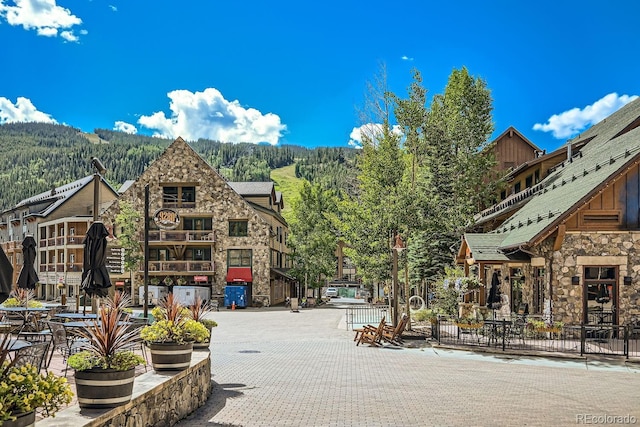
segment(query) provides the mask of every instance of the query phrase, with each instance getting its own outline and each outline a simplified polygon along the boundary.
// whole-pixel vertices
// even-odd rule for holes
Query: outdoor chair
[[[48,324],[52,334],[52,346],[46,366],[48,367],[55,351],[57,351],[62,355],[65,366],[65,378],[68,371],[67,358],[71,355],[82,350],[87,340],[85,339],[73,338],[69,337],[62,323],[50,321]]]
[[[364,344],[368,344],[371,346],[381,346],[382,334],[384,329],[385,323],[385,317],[383,317],[378,327],[373,330],[370,328],[365,328],[359,335],[356,345]]]
[[[145,318],[145,323],[136,322],[132,322],[132,324],[127,327],[127,332],[134,332],[135,338],[127,345],[123,349],[135,352],[135,351],[140,350],[145,361],[146,362],[144,368],[146,373],[147,369],[147,365],[149,365],[148,357],[146,351],[146,347],[144,342],[140,336],[140,332],[143,327],[147,324]],[[129,319],[132,320],[133,318]]]
[[[46,373],[48,366],[45,362],[46,357],[48,353],[49,346],[49,342],[38,342],[40,343],[35,343],[17,350],[15,356],[15,366],[19,367],[24,365],[29,364],[37,368],[39,373],[44,368]]]
[[[390,344],[397,345],[402,345],[402,334],[406,328],[409,321],[409,317],[405,312],[396,326],[397,327],[392,327],[388,325],[385,325],[382,332],[382,340]]]

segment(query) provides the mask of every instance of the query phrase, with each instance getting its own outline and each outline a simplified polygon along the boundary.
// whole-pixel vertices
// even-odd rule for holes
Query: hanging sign
[[[180,221],[178,213],[175,210],[167,208],[161,208],[154,213],[153,220],[154,222],[160,229],[171,230],[175,229],[179,225]]]

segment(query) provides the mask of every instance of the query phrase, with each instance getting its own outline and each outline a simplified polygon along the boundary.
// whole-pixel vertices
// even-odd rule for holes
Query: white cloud
[[[35,30],[38,35],[48,37],[54,37],[59,35],[66,40],[74,42],[78,40],[73,32],[72,27],[82,24],[82,20],[71,13],[70,10],[57,5],[55,0],[14,0],[14,6],[7,5],[5,0],[0,0],[0,19],[5,19],[7,23],[13,26],[21,26],[26,30]]]
[[[33,104],[29,99],[22,97],[18,97],[15,105],[8,99],[0,96],[0,124],[16,122],[32,122],[57,123],[57,121],[48,114],[37,110]]]
[[[402,60],[409,61],[413,61],[414,59],[413,57],[409,57],[405,55],[404,54],[401,58]]]
[[[137,134],[138,130],[137,129],[134,125],[121,121],[116,121],[114,125],[114,129],[113,130],[122,132],[130,134]]]
[[[191,141],[203,138],[228,142],[242,142],[257,143],[266,142],[275,146],[286,129],[286,125],[282,124],[279,116],[272,113],[264,114],[254,108],[246,108],[240,105],[239,101],[227,101],[216,88],[208,88],[201,92],[193,93],[187,90],[177,90],[169,92],[171,116],[166,117],[164,112],[156,112],[149,116],[141,116],[137,123],[147,128],[158,131],[153,135],[168,138],[180,137]]]
[[[354,127],[350,134],[350,140],[348,141],[348,145],[358,149],[362,148],[363,137],[370,141],[376,141],[382,137],[383,129],[383,125],[375,123],[368,123],[358,127]],[[391,132],[402,137],[403,135],[400,125],[394,125]]]
[[[552,132],[553,136],[558,139],[565,139],[573,136],[579,133],[588,127],[599,122],[628,103],[639,97],[635,95],[631,96],[627,95],[620,96],[616,93],[610,93],[592,104],[587,106],[582,109],[576,108],[557,114],[552,115],[545,124],[536,123],[533,127],[534,130],[539,130],[545,132]]]
[[[118,10],[116,6],[114,5],[108,5],[108,6],[113,12],[117,12]]]

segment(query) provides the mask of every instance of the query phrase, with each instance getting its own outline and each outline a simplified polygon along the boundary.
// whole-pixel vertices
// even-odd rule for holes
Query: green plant
[[[188,342],[203,342],[210,337],[209,330],[201,323],[189,317],[189,311],[170,293],[160,301],[159,305],[152,310],[152,314],[156,320],[153,324],[143,327],[140,333],[141,338],[148,343],[164,343],[169,342],[181,344]]]
[[[210,331],[213,327],[217,327],[217,323],[213,319],[205,318],[208,314],[213,312],[213,309],[210,303],[201,299],[200,297],[196,297],[194,303],[189,306],[189,314],[190,318],[202,324]],[[196,338],[196,342],[204,342],[204,341],[200,341]],[[205,341],[209,341],[208,336]]]
[[[414,312],[412,315],[413,320],[420,322],[425,321],[434,322],[437,318],[437,314],[431,309],[422,309]]]
[[[126,323],[129,319],[129,315],[122,316],[124,309],[130,302],[130,297],[117,291],[114,296],[106,298],[104,305],[100,307],[97,319],[87,328],[78,330],[79,335],[89,341],[85,345],[86,350],[70,356],[68,360],[69,367],[81,371],[96,368],[122,370],[128,370],[145,362],[142,357],[127,349],[137,337],[137,330],[128,328]]]
[[[14,290],[9,294],[12,296],[3,302],[2,306],[9,307],[20,307],[39,308],[43,307],[43,304],[35,299],[35,293],[31,290],[18,288]]]
[[[40,408],[45,416],[54,416],[57,411],[71,402],[73,394],[66,378],[57,376],[50,372],[46,374],[40,374],[37,367],[27,364],[16,366],[16,360],[9,361],[8,357],[10,342],[10,334],[5,334],[0,340],[0,424],[8,420],[16,420],[15,415]]]

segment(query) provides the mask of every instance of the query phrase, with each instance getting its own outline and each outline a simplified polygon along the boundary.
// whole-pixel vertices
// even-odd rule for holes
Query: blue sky
[[[525,2],[503,1],[326,1],[317,3],[285,1],[260,2],[109,0],[0,0],[0,39],[2,46],[0,73],[0,124],[15,121],[47,121],[70,125],[88,132],[102,128],[192,140],[203,138],[226,141],[317,146],[344,146],[355,143],[362,122],[357,112],[364,104],[367,87],[385,63],[390,90],[403,97],[411,81],[411,68],[421,71],[429,97],[442,93],[452,70],[466,66],[470,73],[485,80],[494,100],[495,137],[512,125],[542,149],[552,150],[640,94],[640,56],[636,53],[640,38],[640,3],[631,1],[549,1]]]

